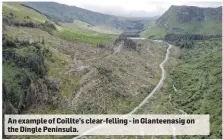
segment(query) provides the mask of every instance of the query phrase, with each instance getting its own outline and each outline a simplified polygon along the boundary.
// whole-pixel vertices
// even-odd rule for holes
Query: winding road
[[[168,61],[170,54],[170,50],[172,47],[172,45],[168,44],[170,46],[167,49],[164,61],[160,64],[160,67],[162,71],[161,78],[159,81],[159,82],[149,95],[136,107],[130,112],[128,114],[124,115],[123,114],[123,118],[125,116],[126,118],[126,116],[134,114],[137,110],[141,108],[148,100],[149,99],[154,95],[154,93],[162,87],[165,79],[166,79],[166,72],[164,68],[165,63]],[[103,124],[102,124],[100,125],[99,125],[85,132],[81,135],[75,137],[72,139],[77,139],[81,137],[82,135],[86,135],[90,132],[97,129],[98,128],[103,126]]]
[[[169,44],[169,47],[168,47],[164,61],[160,64],[160,69],[161,67],[162,73],[161,78],[159,82],[149,95],[136,107],[129,113],[128,113],[129,115],[133,114],[146,103],[148,99],[152,97],[154,93],[162,87],[165,79],[166,79],[166,72],[164,68],[164,64],[168,61],[170,53],[170,49],[172,48],[172,45]]]

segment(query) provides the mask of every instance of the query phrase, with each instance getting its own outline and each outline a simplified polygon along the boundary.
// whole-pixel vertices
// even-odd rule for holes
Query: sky
[[[93,11],[108,14],[119,16],[132,17],[148,17],[159,16],[163,14],[171,5],[186,5],[190,6],[209,7],[217,7],[222,6],[222,2],[218,0],[211,0],[207,1],[205,0],[201,1],[199,0],[195,1],[187,0],[155,0],[105,0],[54,0],[57,2],[65,4],[79,7]]]

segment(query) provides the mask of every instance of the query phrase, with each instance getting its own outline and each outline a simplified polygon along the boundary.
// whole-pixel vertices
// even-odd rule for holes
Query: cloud
[[[187,1],[183,0],[179,1],[169,1],[165,0],[165,1],[158,0],[154,1],[148,0],[136,0],[132,1],[128,0],[76,0],[72,1],[68,0],[55,0],[60,3],[64,3],[64,4],[77,6],[86,9],[97,12],[114,15],[118,16],[133,17],[149,17],[161,15],[172,5],[186,5],[190,6],[209,7],[217,7],[222,6],[222,2],[218,1]]]

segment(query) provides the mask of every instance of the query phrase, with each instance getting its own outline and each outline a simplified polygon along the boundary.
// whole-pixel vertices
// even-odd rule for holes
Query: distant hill
[[[116,29],[129,30],[140,30],[144,29],[144,26],[145,20],[120,17],[105,14],[97,13],[99,12],[94,12],[87,10],[74,6],[70,6],[53,2],[24,2],[23,5],[32,8],[49,17],[53,20],[56,21],[63,22],[67,22],[72,23],[74,19],[75,20],[79,20],[87,23],[93,25],[104,25],[116,28]],[[146,19],[147,22],[150,19]]]
[[[147,29],[140,34],[143,36],[154,38],[163,38],[166,34],[170,33],[179,34],[188,34],[207,35],[205,36],[212,35],[216,35],[221,34],[222,30],[222,7],[214,8],[203,8],[192,6],[171,6],[168,10]]]

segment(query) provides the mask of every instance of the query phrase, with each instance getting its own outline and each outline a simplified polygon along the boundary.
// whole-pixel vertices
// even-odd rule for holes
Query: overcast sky
[[[56,1],[64,4],[77,6],[86,9],[102,13],[115,15],[119,16],[136,17],[148,17],[161,15],[172,5],[187,5],[191,6],[208,7],[217,7],[222,6],[222,2],[218,0],[211,1],[202,1],[198,0],[196,3],[196,1],[192,1],[178,0],[177,1],[173,0],[162,0],[164,1],[156,0],[157,1],[151,0],[71,0],[54,0]]]

